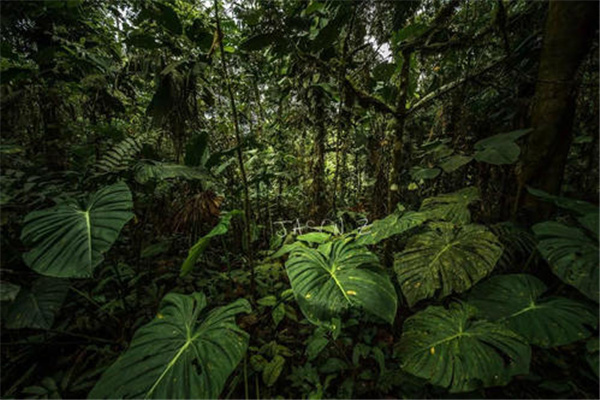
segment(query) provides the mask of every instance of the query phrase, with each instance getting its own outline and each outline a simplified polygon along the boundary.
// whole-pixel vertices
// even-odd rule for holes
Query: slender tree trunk
[[[392,170],[391,174],[388,198],[388,212],[392,212],[395,208],[400,198],[401,177],[405,163],[403,156],[404,151],[407,147],[404,140],[404,131],[406,116],[406,107],[409,79],[410,63],[411,51],[404,51],[402,67],[400,75],[400,82],[396,108],[397,112],[394,129],[394,137],[392,155]]]
[[[343,202],[344,192],[344,178],[340,181],[340,177],[343,173],[346,161],[346,148],[345,141],[346,133],[351,121],[351,108],[352,100],[344,83],[347,67],[347,63],[352,61],[347,59],[349,41],[353,28],[356,15],[356,8],[353,8],[353,14],[350,23],[342,44],[341,59],[341,64],[338,77],[338,83],[340,94],[340,99],[336,143],[336,159],[334,179],[332,207],[334,214],[337,209],[337,204],[338,196]]]
[[[251,293],[254,294],[255,284],[254,270],[253,266],[252,257],[251,228],[250,229],[251,219],[251,210],[250,205],[248,183],[244,164],[242,151],[241,147],[242,141],[239,125],[238,113],[229,77],[224,48],[222,39],[223,35],[221,29],[218,8],[218,0],[214,0],[216,26],[217,30],[224,78],[226,82],[227,89],[229,97],[236,140],[237,150],[236,152],[242,179],[243,188],[245,229],[246,251],[251,271]]]
[[[40,70],[47,73],[47,78],[48,88],[41,95],[42,100],[41,107],[41,113],[43,118],[44,132],[43,140],[45,153],[45,162],[50,171],[56,171],[63,170],[67,167],[66,156],[63,145],[63,140],[58,113],[61,103],[58,85],[58,81],[54,72],[56,62],[54,57],[42,57],[40,59]],[[55,46],[53,38],[53,20],[45,13],[36,23],[37,50],[39,54]]]
[[[333,211],[336,212],[338,199],[344,201],[345,183],[344,177],[345,173],[346,158],[348,147],[347,132],[351,124],[351,105],[353,100],[347,90],[341,84],[340,86],[341,102],[340,107],[336,143],[336,166],[334,178],[334,188],[332,204]]]
[[[347,185],[349,177],[348,165],[348,153],[350,149],[350,142],[347,135],[348,131],[345,129],[342,139],[342,150],[340,168],[339,174],[340,178],[339,183],[339,201],[343,207],[347,205],[346,198]]]
[[[60,127],[60,121],[57,114],[60,104],[58,89],[54,88],[50,88],[44,95],[44,103],[42,106],[42,111],[44,126],[45,159],[46,166],[52,171],[64,170],[67,166],[66,157],[67,157],[61,144],[63,140]]]
[[[576,89],[576,73],[589,48],[598,23],[598,3],[582,1],[552,1],[549,6],[532,113],[531,124],[534,130],[530,135],[518,169],[519,192],[515,204],[522,202],[525,207],[532,210],[534,219],[542,219],[547,217],[551,210],[548,204],[539,203],[534,197],[527,194],[522,187],[526,185],[555,194],[559,193],[562,182],[564,170],[572,138],[572,126],[575,113]]]
[[[314,219],[321,219],[325,217],[326,213],[325,179],[325,144],[327,131],[326,126],[323,99],[323,95],[316,89],[314,93],[315,98],[313,102],[314,106],[315,135],[313,145],[313,162],[312,171],[311,202],[310,217]]]
[[[375,180],[371,195],[371,203],[370,210],[372,219],[379,219],[385,216],[387,207],[386,200],[388,196],[388,180],[387,169],[384,162],[386,149],[385,142],[385,122],[378,119],[371,124],[371,129],[372,135],[370,135],[367,144],[368,148],[369,160],[369,171],[374,175],[370,176]]]

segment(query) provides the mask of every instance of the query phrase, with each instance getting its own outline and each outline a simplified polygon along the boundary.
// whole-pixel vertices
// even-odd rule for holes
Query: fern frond
[[[131,137],[129,137],[117,144],[106,153],[96,165],[97,170],[102,173],[112,173],[122,171],[129,168],[135,157],[142,149],[143,144],[142,140]]]

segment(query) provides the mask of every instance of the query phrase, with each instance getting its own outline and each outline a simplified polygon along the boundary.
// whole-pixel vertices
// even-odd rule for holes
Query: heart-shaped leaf
[[[6,324],[6,328],[13,329],[29,328],[40,329],[50,329],[54,321],[55,315],[59,310],[63,303],[69,288],[69,281],[64,279],[59,279],[47,277],[40,277],[34,281],[31,288],[21,288],[15,299],[8,308],[5,320]]]
[[[132,196],[126,184],[118,183],[102,189],[90,197],[86,204],[82,206],[73,200],[45,210],[35,211],[26,216],[21,239],[33,249],[23,255],[25,263],[40,274],[57,277],[91,277],[95,268],[103,261],[103,253],[108,251],[117,238],[122,228],[132,217]]]
[[[599,278],[600,274],[598,241],[591,240],[580,228],[569,227],[560,223],[551,221],[537,224],[533,226],[533,231],[539,240],[538,247],[539,251],[549,264],[553,272],[564,282],[576,288],[589,298],[599,303]]]
[[[516,162],[520,154],[520,147],[514,142],[519,138],[527,134],[533,130],[531,129],[524,129],[511,132],[499,134],[484,139],[477,142],[474,147],[476,151],[474,158],[478,161],[496,165],[512,164]]]
[[[525,338],[531,343],[543,347],[551,347],[563,345],[589,337],[597,322],[597,318],[593,311],[585,304],[570,299],[559,297],[541,297],[547,288],[542,281],[533,276],[524,274],[495,276],[475,287],[469,294],[469,302],[479,309],[485,318],[502,323]]]
[[[394,320],[397,307],[397,297],[391,281],[381,268],[377,257],[366,249],[355,244],[348,239],[325,243],[316,249],[301,247],[295,249],[286,263],[286,269],[296,298],[304,315],[315,324],[330,323],[333,318],[350,308],[362,308],[390,323]]]
[[[89,398],[157,398],[161,399],[202,398],[218,398],[229,376],[241,360],[247,349],[249,335],[238,327],[235,322],[235,315],[252,311],[249,304],[245,299],[240,299],[228,305],[214,309],[203,317],[207,301],[203,293],[196,293],[186,295],[170,293],[162,301],[159,313],[151,322],[141,327],[135,334],[127,351],[119,357],[113,365],[106,370],[89,395]]]

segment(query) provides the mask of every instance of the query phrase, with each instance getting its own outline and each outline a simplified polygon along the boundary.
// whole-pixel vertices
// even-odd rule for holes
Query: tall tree
[[[518,173],[519,193],[517,204],[521,201],[528,207],[537,205],[535,198],[523,193],[523,187],[527,185],[555,194],[560,191],[565,166],[572,139],[572,128],[575,111],[577,85],[576,74],[589,48],[598,24],[598,3],[583,1],[572,2],[552,1],[549,6],[546,23],[534,102],[531,119],[531,124],[534,130],[529,137],[526,149],[522,157]],[[550,208],[546,205],[539,204],[534,217],[542,218],[548,215]]]

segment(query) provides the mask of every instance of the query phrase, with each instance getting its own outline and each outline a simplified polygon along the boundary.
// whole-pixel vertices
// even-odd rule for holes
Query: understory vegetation
[[[459,0],[372,1],[290,0],[51,0],[0,2],[1,58],[0,62],[1,398],[157,398],[161,399],[358,398],[595,398],[599,397],[598,2]]]

